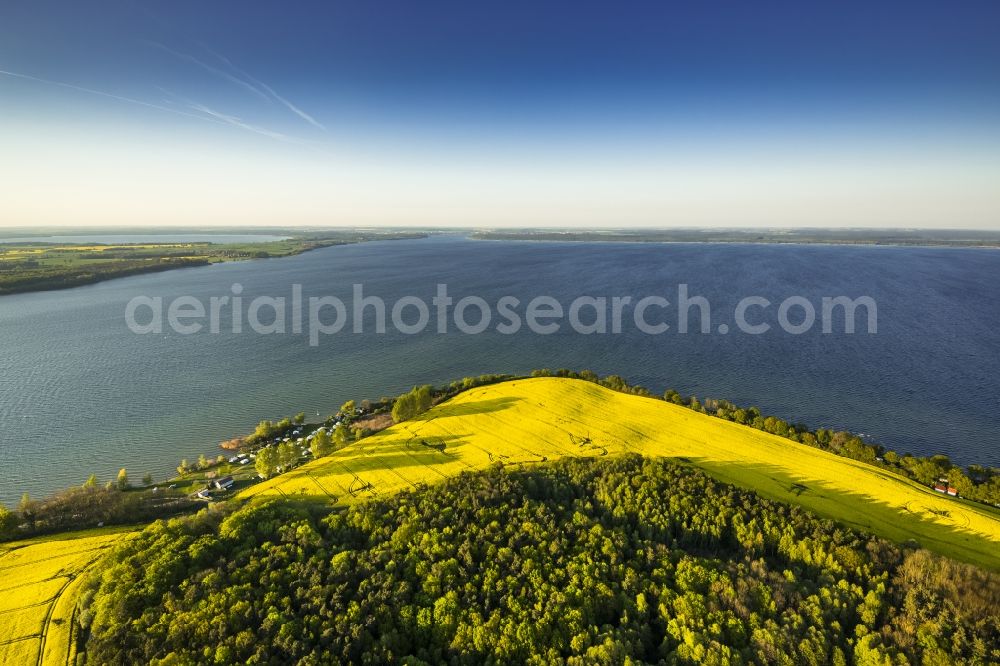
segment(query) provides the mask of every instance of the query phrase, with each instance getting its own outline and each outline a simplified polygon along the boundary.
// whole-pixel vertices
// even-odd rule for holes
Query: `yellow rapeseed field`
[[[718,479],[755,490],[766,497],[798,504],[818,514],[901,542],[913,539],[926,548],[994,569],[1000,569],[1000,513],[977,503],[946,497],[893,473],[655,399],[622,394],[578,379],[534,378],[471,389],[419,416],[244,491],[242,497],[269,495],[318,498],[344,503],[382,495],[497,463],[517,467],[569,456],[602,456],[631,452],[672,458],[703,469]]]
[[[128,530],[110,528],[4,544],[0,552],[0,664],[74,664],[76,659],[73,632],[73,618],[77,593],[85,572],[97,562],[106,549],[128,534]]]

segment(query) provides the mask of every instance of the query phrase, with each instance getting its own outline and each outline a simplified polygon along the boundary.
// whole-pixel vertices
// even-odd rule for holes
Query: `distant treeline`
[[[474,238],[486,240],[588,242],[645,242],[811,244],[879,245],[966,247],[1000,247],[1000,232],[988,230],[931,230],[877,229],[743,229],[677,228],[679,229],[561,231],[521,229],[481,231],[473,234]]]
[[[145,259],[127,260],[109,259],[109,263],[103,264],[94,262],[73,264],[64,266],[34,263],[33,267],[23,261],[12,270],[0,270],[0,295],[5,294],[58,289],[80,286],[115,278],[187,267],[207,265],[211,262],[206,258],[178,257],[166,257],[158,259]]]

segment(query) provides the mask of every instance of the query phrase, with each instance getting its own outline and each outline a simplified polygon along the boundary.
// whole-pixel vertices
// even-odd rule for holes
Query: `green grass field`
[[[622,394],[581,380],[537,377],[473,389],[437,406],[416,419],[399,424],[323,458],[245,490],[240,497],[278,495],[345,503],[383,495],[498,463],[519,467],[567,456],[603,456],[629,452],[673,458],[701,468],[721,480],[754,490],[767,497],[802,506],[818,514],[902,542],[912,539],[930,550],[993,569],[1000,569],[1000,513],[982,505],[940,495],[901,476],[789,440],[654,399]]]
[[[0,544],[0,664],[76,664],[73,615],[76,607],[76,598],[85,573],[98,561],[107,548],[128,535],[135,528],[108,528]]]

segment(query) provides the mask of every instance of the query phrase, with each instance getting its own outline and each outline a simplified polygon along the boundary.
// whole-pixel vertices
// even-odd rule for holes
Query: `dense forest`
[[[280,500],[237,507],[224,505],[190,516],[155,523],[112,553],[83,594],[79,617],[90,663],[338,663],[696,663],[913,664],[996,663],[1000,658],[1000,576],[896,545],[716,481],[701,472],[666,461],[632,456],[608,459],[571,459],[514,472],[498,467],[343,509]]]

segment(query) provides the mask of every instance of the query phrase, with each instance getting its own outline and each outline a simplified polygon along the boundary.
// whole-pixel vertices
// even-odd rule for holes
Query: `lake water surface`
[[[286,258],[222,264],[131,277],[68,290],[0,296],[0,501],[12,503],[26,490],[37,496],[83,481],[93,472],[108,480],[123,466],[136,479],[146,472],[165,479],[182,458],[219,454],[218,441],[250,430],[256,421],[299,412],[327,415],[346,399],[398,394],[416,383],[440,383],[467,375],[565,367],[618,374],[658,392],[671,386],[686,394],[724,398],[809,425],[853,429],[902,452],[945,453],[962,463],[1000,464],[1000,294],[1000,251],[834,246],[487,242],[455,237],[366,243],[326,248]],[[403,295],[419,295],[429,303],[438,283],[447,283],[454,298],[475,294],[494,304],[504,294],[526,300],[548,294],[567,304],[578,296],[661,295],[674,302],[679,282],[712,303],[712,333],[645,335],[628,324],[621,335],[580,335],[568,329],[544,337],[526,330],[508,336],[491,329],[480,335],[421,333],[351,334],[349,328],[310,347],[305,334],[259,335],[249,332],[137,335],[127,330],[125,304],[134,297],[227,296],[233,283],[241,283],[245,303],[257,295],[290,296],[292,284],[302,284],[305,296],[335,295],[350,305],[354,282],[391,303]],[[774,329],[765,335],[717,334],[716,322],[731,324],[737,300],[759,294],[776,303],[797,294],[818,304],[821,296],[871,296],[878,304],[878,334],[823,334],[819,326],[799,336]]]

